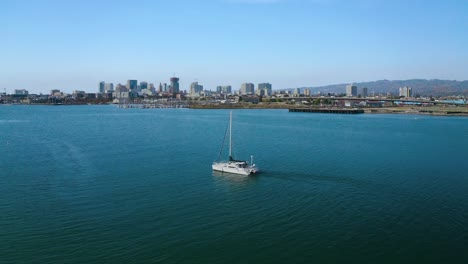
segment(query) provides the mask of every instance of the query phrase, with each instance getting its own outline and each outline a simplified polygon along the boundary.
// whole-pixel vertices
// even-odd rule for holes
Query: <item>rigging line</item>
[[[220,160],[221,158],[222,153],[224,148],[226,136],[228,132],[229,126],[229,121],[227,127],[226,125],[226,130],[224,134],[224,137],[222,143],[221,149],[218,156],[217,160]]]

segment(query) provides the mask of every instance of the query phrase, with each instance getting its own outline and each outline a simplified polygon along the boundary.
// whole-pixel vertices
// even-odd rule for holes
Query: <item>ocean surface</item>
[[[235,159],[248,159],[254,154],[254,161],[263,171],[251,177],[216,173],[211,170],[211,164],[218,157],[228,123],[229,110],[151,109],[122,109],[112,106],[0,106],[0,263],[468,263],[468,117],[438,117],[411,115],[347,115],[290,113],[286,110],[233,110],[233,138]]]

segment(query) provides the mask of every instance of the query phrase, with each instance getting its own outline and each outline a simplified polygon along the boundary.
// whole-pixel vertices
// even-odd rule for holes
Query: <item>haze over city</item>
[[[250,82],[254,83],[271,82],[276,89],[390,79],[408,79],[415,78],[468,80],[468,38],[466,34],[468,3],[463,1],[424,1],[310,0],[306,1],[290,0],[128,1],[15,1],[5,0],[0,2],[0,32],[3,38],[0,44],[0,86],[1,90],[26,89],[32,93],[47,92],[52,89],[96,91],[99,81],[124,83],[130,78],[155,83],[166,82],[174,75],[180,77],[181,89],[187,90],[191,82],[197,81],[213,91],[219,85],[232,85],[233,89],[239,89],[241,83]]]

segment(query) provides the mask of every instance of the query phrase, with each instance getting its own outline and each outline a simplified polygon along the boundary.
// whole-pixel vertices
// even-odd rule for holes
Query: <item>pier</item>
[[[363,114],[365,110],[361,109],[336,109],[316,108],[289,108],[289,112],[299,112],[318,113],[324,113],[343,114]]]

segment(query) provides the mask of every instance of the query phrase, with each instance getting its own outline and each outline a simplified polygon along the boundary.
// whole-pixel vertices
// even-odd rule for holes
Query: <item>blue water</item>
[[[290,113],[285,110],[234,110],[233,115],[235,158],[249,159],[252,154],[262,173],[252,177],[213,173],[210,164],[217,158],[228,122],[229,110],[154,109],[120,109],[114,106],[0,106],[0,263],[315,263],[466,263],[468,259],[468,157],[468,118],[407,115],[347,115]]]

